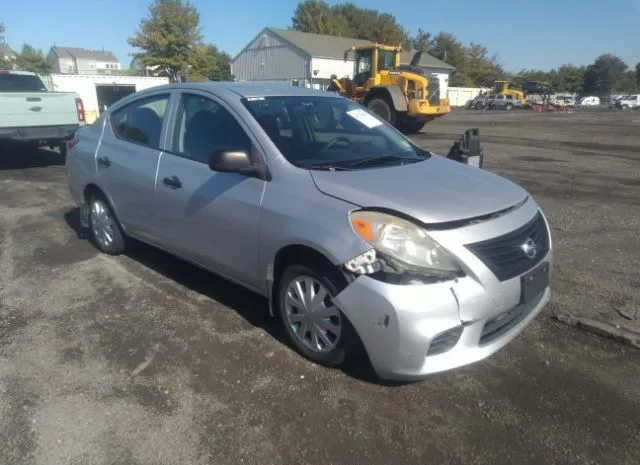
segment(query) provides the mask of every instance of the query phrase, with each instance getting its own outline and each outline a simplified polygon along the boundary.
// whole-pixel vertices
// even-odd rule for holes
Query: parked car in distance
[[[484,102],[487,108],[498,110],[505,110],[510,111],[517,108],[521,107],[520,101],[518,99],[514,99],[511,95],[497,95],[486,98]]]
[[[550,299],[549,272],[552,265],[552,241],[545,216],[530,195],[517,184],[481,169],[446,159],[420,147],[365,108],[340,96],[292,86],[271,86],[234,83],[183,83],[156,87],[130,95],[110,107],[94,124],[80,129],[69,145],[66,168],[70,194],[80,209],[81,222],[100,251],[113,255],[125,252],[132,238],[154,245],[267,297],[272,315],[279,317],[291,343],[300,354],[321,365],[336,366],[363,352],[380,378],[413,380],[482,360],[505,346],[531,323]]]
[[[554,105],[561,107],[568,107],[570,108],[575,106],[576,104],[575,98],[571,96],[563,95],[557,95],[550,99],[550,102]]]
[[[579,106],[599,106],[601,103],[600,98],[595,96],[587,96],[581,98],[578,103]]]
[[[635,109],[640,108],[640,95],[628,95],[620,98],[615,101],[615,107],[622,110]]]
[[[46,87],[38,75],[32,72],[10,71],[0,71],[0,142],[38,146],[59,147],[62,152],[66,151],[66,141],[72,138],[75,131],[86,124],[83,103],[78,94],[62,92],[48,92]]]

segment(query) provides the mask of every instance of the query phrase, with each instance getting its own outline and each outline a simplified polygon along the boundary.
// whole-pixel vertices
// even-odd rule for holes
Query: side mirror
[[[243,149],[232,148],[230,149],[219,149],[212,152],[209,158],[209,167],[212,171],[221,172],[233,172],[243,174],[265,180],[269,179],[266,166],[262,164],[256,164],[252,163],[251,158],[247,151]]]

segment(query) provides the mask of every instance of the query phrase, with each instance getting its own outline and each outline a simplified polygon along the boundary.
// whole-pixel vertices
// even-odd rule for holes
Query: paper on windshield
[[[369,128],[373,128],[378,126],[382,124],[382,122],[373,116],[362,109],[357,109],[346,112],[349,116],[355,119],[364,125]]]

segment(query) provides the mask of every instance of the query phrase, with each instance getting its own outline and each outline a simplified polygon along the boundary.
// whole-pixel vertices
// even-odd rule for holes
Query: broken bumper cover
[[[521,292],[518,278],[505,283],[499,293],[485,291],[478,283],[467,278],[457,281],[418,285],[395,285],[382,282],[366,276],[360,276],[333,299],[354,326],[364,345],[374,369],[380,378],[398,380],[421,380],[431,374],[453,369],[479,361],[498,351],[524,330],[543,309],[549,300],[550,292],[548,287],[537,297],[527,304],[518,305],[517,296]],[[487,306],[488,303],[493,310],[472,321],[462,322],[459,317],[460,306],[472,305]]]

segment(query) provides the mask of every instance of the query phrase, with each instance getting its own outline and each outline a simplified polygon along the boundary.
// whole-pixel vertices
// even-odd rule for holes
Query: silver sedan
[[[112,256],[125,252],[132,238],[152,244],[267,297],[271,314],[280,318],[296,351],[321,365],[336,366],[363,351],[381,378],[413,380],[481,360],[503,347],[530,323],[549,301],[549,273],[552,262],[551,236],[545,217],[535,201],[518,185],[481,169],[446,159],[418,146],[358,104],[330,93],[298,88],[228,83],[185,83],[157,87],[130,95],[109,108],[95,123],[79,130],[68,146],[67,169],[69,188],[96,247]]]

